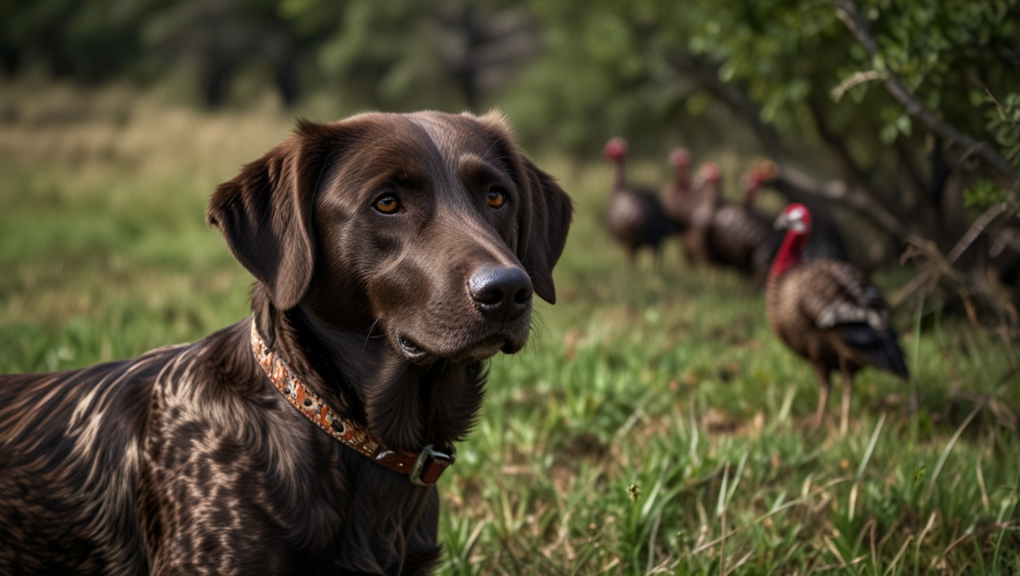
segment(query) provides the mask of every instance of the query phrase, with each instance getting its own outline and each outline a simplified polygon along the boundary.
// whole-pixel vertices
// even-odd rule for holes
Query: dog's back
[[[137,516],[136,488],[140,454],[140,438],[146,422],[152,387],[159,373],[184,347],[159,348],[133,360],[103,364],[69,372],[0,376],[0,495],[0,574],[65,572],[71,566],[75,574],[141,574],[147,572],[145,551]]]

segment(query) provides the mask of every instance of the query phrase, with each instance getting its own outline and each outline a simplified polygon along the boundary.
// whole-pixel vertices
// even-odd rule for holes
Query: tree
[[[1011,118],[1008,106],[996,106],[990,96],[1009,103],[1019,94],[1020,8],[1016,0],[862,0],[860,6],[848,0],[782,0],[742,1],[593,0],[585,2],[534,3],[532,7],[546,28],[550,48],[521,81],[524,96],[515,104],[526,110],[524,135],[550,130],[561,143],[579,152],[590,152],[613,133],[625,133],[633,140],[662,141],[662,133],[695,123],[705,110],[723,109],[752,135],[759,150],[781,166],[776,186],[794,199],[820,198],[845,204],[899,243],[915,237],[930,239],[941,254],[951,251],[971,225],[962,189],[983,180],[998,191],[997,199],[1015,180],[1016,152],[1006,161],[1016,117],[993,126],[987,114]],[[976,244],[957,265],[982,271],[983,256]],[[562,70],[572,70],[571,80],[564,82]]]
[[[144,39],[148,45],[155,48],[165,61],[190,63],[197,69],[203,98],[209,107],[218,107],[224,102],[231,79],[242,66],[254,59],[261,59],[271,67],[276,86],[285,105],[295,105],[300,91],[298,69],[301,59],[324,39],[338,23],[338,10],[323,13],[315,27],[296,22],[282,9],[279,0],[207,0],[200,2],[189,0],[148,0],[153,8],[145,28]]]
[[[426,3],[404,0],[381,2],[373,0],[350,0],[343,6],[339,27],[318,51],[319,68],[332,85],[374,107],[405,109],[428,107],[456,110],[464,108],[480,112],[483,101],[513,80],[517,72],[541,47],[538,31],[526,9],[499,1],[446,0]],[[292,16],[299,18],[333,3],[309,0],[293,3]]]
[[[138,62],[141,47],[137,31],[146,15],[144,7],[128,0],[96,0],[88,2],[79,2],[72,0],[10,0],[0,5],[0,63],[7,74],[15,74],[27,67],[42,66],[54,77],[73,77],[86,82],[97,82],[107,80],[123,72]]]

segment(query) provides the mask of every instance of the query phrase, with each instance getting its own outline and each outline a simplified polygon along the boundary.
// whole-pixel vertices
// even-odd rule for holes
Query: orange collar
[[[387,449],[353,420],[339,416],[331,408],[304,385],[277,354],[271,351],[259,334],[253,318],[251,328],[251,346],[257,361],[274,385],[295,408],[324,431],[342,443],[381,465],[398,473],[407,474],[412,484],[423,486],[434,484],[446,468],[453,464],[456,459],[456,448],[450,447],[448,452],[436,450],[430,443],[419,453]]]

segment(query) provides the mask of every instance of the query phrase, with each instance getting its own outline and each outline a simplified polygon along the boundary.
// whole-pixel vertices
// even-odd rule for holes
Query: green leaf
[[[879,136],[882,143],[886,145],[889,145],[895,142],[899,132],[895,124],[886,124],[880,131]]]
[[[911,136],[911,120],[909,116],[905,114],[901,114],[897,119],[895,124],[898,131],[906,136]]]
[[[994,183],[988,180],[981,180],[964,190],[964,205],[983,212],[995,204],[1002,202],[1006,199],[1006,190]]]

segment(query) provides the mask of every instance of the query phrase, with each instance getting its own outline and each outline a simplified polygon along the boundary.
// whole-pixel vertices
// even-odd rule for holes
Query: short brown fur
[[[250,321],[304,383],[342,415],[354,418],[390,448],[417,451],[427,444],[450,445],[467,435],[483,398],[484,360],[501,350],[510,354],[524,347],[530,324],[531,290],[552,303],[555,297],[551,271],[563,248],[573,209],[562,189],[517,150],[501,117],[428,113],[362,115],[331,124],[299,123],[296,133],[216,190],[209,205],[208,221],[220,229],[236,258],[254,275],[253,316],[193,344],[160,348],[137,358],[65,373],[0,376],[0,574],[416,574],[428,572],[441,554],[436,541],[439,505],[436,487],[419,487],[330,438],[285,401],[255,362],[248,340]],[[483,315],[472,283],[485,267],[531,278],[520,291],[523,314],[495,318]],[[380,214],[372,204],[384,195],[396,196],[403,210],[395,215]],[[495,210],[485,201],[493,190],[506,195],[507,203]]]

